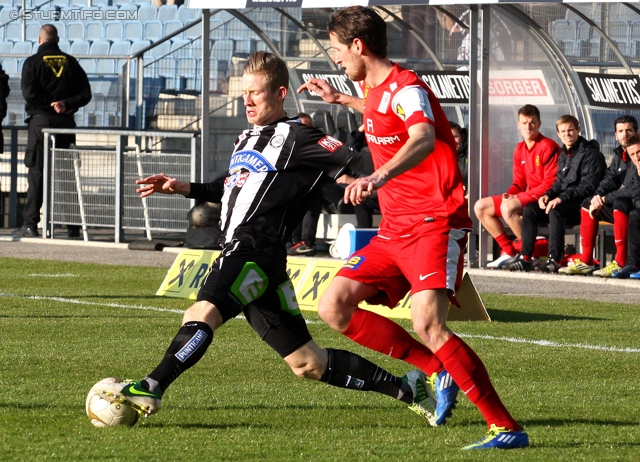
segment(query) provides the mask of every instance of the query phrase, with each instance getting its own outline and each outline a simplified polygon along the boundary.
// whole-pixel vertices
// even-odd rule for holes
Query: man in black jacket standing
[[[573,115],[563,115],[556,122],[557,133],[563,144],[559,160],[556,179],[552,186],[539,200],[524,207],[522,229],[522,253],[504,264],[504,268],[511,271],[529,271],[533,269],[543,272],[556,273],[560,267],[559,262],[564,258],[564,240],[566,227],[580,224],[580,213],[582,200],[594,194],[607,168],[604,156],[599,150],[599,145],[596,140],[588,141],[580,135],[579,121]],[[548,223],[550,232],[549,241],[550,258],[534,263],[532,257],[539,223]]]
[[[581,211],[580,239],[582,248],[580,258],[575,258],[564,267],[560,269],[559,273],[571,275],[583,275],[592,274],[601,277],[609,277],[626,265],[628,249],[628,217],[633,207],[632,195],[630,187],[632,179],[636,174],[634,165],[626,150],[628,145],[628,140],[637,133],[638,125],[636,118],[630,115],[623,115],[614,121],[615,136],[620,145],[614,149],[613,157],[604,177],[592,197],[588,197],[583,201]],[[600,220],[613,224],[616,252],[614,260],[604,268],[596,270],[593,254]]]
[[[0,64],[0,154],[4,153],[4,141],[3,134],[1,128],[1,124],[3,120],[6,116],[7,110],[7,99],[10,92],[8,81],[8,75],[4,71]]]
[[[28,138],[24,162],[28,169],[28,182],[27,199],[23,214],[23,226],[14,233],[23,237],[38,237],[37,225],[40,220],[40,210],[43,200],[43,181],[44,141],[43,128],[75,128],[74,113],[91,100],[91,88],[86,74],[75,58],[61,51],[58,46],[59,37],[56,28],[48,23],[40,29],[38,41],[40,45],[36,54],[27,58],[23,64],[21,86],[26,105],[28,127]],[[75,135],[57,135],[55,147],[65,149],[75,142]],[[79,235],[79,227],[68,227],[70,237]]]

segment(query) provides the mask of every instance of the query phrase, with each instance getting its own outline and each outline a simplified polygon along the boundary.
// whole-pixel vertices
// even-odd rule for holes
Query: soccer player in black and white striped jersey
[[[203,201],[221,203],[222,250],[200,290],[196,302],[185,312],[182,325],[158,366],[141,381],[123,385],[121,392],[143,415],[158,412],[163,394],[175,379],[202,358],[213,338],[214,331],[242,312],[257,334],[282,357],[296,375],[344,388],[380,392],[402,401],[427,418],[433,414],[435,402],[427,395],[423,373],[410,371],[404,379],[391,374],[365,359],[348,351],[320,348],[311,337],[299,309],[292,284],[286,272],[286,242],[322,183],[337,177],[356,154],[337,140],[286,116],[283,105],[288,91],[288,71],[285,62],[270,53],[259,51],[251,56],[244,70],[242,87],[247,120],[254,126],[243,131],[236,141],[226,176],[207,184],[186,183],[160,173],[137,181],[141,198],[155,193],[178,194]]]

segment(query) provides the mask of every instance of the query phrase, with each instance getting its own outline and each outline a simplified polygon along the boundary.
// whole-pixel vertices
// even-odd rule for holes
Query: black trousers
[[[44,141],[43,128],[75,128],[74,115],[35,115],[30,118],[29,122],[27,147],[25,153],[24,163],[28,170],[27,178],[28,182],[27,198],[23,214],[23,226],[36,227],[40,219],[40,211],[43,201],[43,185]],[[56,135],[56,148],[68,149],[75,141],[75,135]]]
[[[628,243],[629,247],[628,264],[638,266],[640,266],[640,208],[634,208],[629,215],[628,234]]]
[[[523,209],[522,238],[522,246],[521,253],[525,256],[532,256],[537,235],[539,224],[548,224],[550,233],[549,238],[549,256],[557,262],[561,260],[564,255],[565,233],[567,227],[571,227],[580,224],[581,218],[580,212],[582,199],[561,203],[547,215],[544,210],[540,208],[537,202],[526,205]]]
[[[609,223],[614,223],[613,214],[614,210],[618,210],[628,216],[634,208],[632,199],[628,197],[619,197],[614,200],[612,205],[605,204],[601,209],[597,217],[599,221],[603,221]],[[588,210],[593,196],[591,196],[582,201],[581,207]]]

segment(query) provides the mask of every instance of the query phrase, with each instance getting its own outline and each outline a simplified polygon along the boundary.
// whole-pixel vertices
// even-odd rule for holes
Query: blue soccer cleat
[[[463,450],[482,449],[508,449],[523,448],[529,446],[529,439],[528,435],[524,430],[516,431],[508,430],[504,427],[499,427],[492,423],[487,435],[483,439],[462,448]]]
[[[430,423],[434,426],[439,426],[444,424],[447,418],[451,416],[452,412],[456,405],[459,388],[447,371],[444,370],[439,373],[434,372],[427,380],[428,388],[430,394],[436,402],[436,406],[434,418]]]
[[[628,264],[615,273],[611,275],[613,278],[622,279],[626,279],[630,277],[631,275],[640,271],[640,267],[635,265]]]

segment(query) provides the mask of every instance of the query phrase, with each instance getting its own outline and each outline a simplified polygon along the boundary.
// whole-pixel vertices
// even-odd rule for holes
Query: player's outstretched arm
[[[362,113],[364,108],[364,103],[362,99],[349,95],[344,94],[339,92],[325,80],[316,78],[312,78],[300,86],[297,90],[298,94],[306,90],[317,93],[324,101],[330,104],[340,104],[354,109]]]
[[[154,175],[142,179],[136,180],[136,184],[140,185],[144,185],[136,190],[142,199],[155,193],[168,194],[180,194],[184,196],[188,195],[190,191],[190,183],[186,182],[181,182],[174,178],[171,178],[162,173]]]

